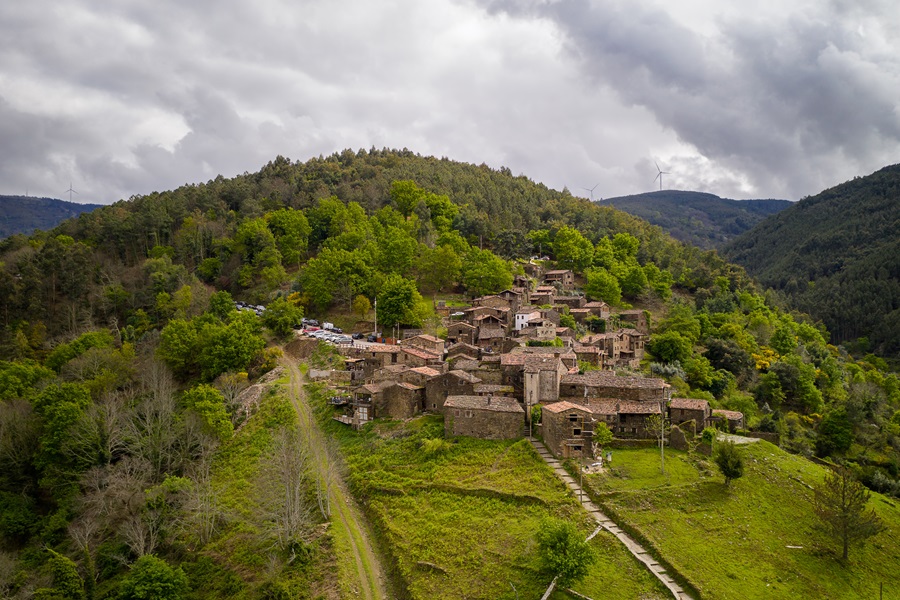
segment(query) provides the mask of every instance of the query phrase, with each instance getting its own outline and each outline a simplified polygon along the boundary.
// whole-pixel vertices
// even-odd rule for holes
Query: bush
[[[543,565],[543,570],[548,576],[557,578],[557,586],[561,588],[567,587],[586,576],[591,565],[595,561],[596,557],[591,547],[574,525],[568,522],[555,519],[547,519],[542,523],[536,536]]]

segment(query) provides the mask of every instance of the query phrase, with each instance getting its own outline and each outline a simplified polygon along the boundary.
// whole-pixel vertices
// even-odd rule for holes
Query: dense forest
[[[509,172],[396,150],[346,151],[298,164],[280,156],[257,172],[133,198],[72,219],[47,232],[14,236],[0,243],[0,300],[3,308],[0,371],[0,569],[8,582],[0,593],[15,597],[139,598],[135,588],[153,577],[166,579],[179,598],[304,597],[334,580],[318,482],[300,461],[278,461],[305,452],[290,404],[277,390],[244,404],[239,393],[277,366],[283,345],[302,315],[368,314],[377,295],[379,324],[426,327],[440,334],[428,296],[459,299],[502,291],[535,253],[575,272],[585,295],[623,309],[637,306],[650,311],[654,327],[644,371],[667,378],[679,396],[707,399],[715,407],[743,411],[751,428],[781,433],[782,444],[794,452],[853,462],[859,476],[875,490],[900,495],[900,382],[876,356],[854,357],[830,343],[825,328],[760,292],[742,270],[714,253],[675,241],[658,228],[628,214],[556,191]],[[235,309],[234,298],[267,306],[262,315]],[[275,500],[293,497],[296,507]]]
[[[676,239],[705,249],[718,248],[749,230],[767,217],[787,208],[791,203],[786,200],[746,200],[740,201],[721,198],[711,194],[687,191],[664,190],[660,191],[600,200],[598,204],[614,207],[659,226]]]
[[[723,255],[743,266],[761,283],[784,293],[791,305],[823,322],[830,332],[834,343],[848,343],[861,351],[897,357],[900,352],[900,193],[900,165],[893,165],[866,177],[859,177],[802,201],[764,222],[723,249]]]
[[[89,212],[101,206],[94,204],[82,204],[47,198],[40,198],[25,196],[12,196],[0,195],[0,239],[16,234],[30,234],[36,230],[45,230],[53,228],[63,221],[76,216],[84,212]]]

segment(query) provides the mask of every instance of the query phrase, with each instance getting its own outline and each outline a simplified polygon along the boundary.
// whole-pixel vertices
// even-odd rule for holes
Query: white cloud
[[[0,192],[61,196],[71,180],[82,201],[107,203],[136,194],[255,170],[279,154],[300,160],[349,148],[392,147],[511,169],[559,189],[566,185],[576,194],[597,183],[595,198],[654,190],[655,161],[671,173],[665,185],[735,197],[800,197],[895,161],[900,127],[900,65],[896,32],[900,19],[891,5],[875,2],[787,7],[771,0],[752,7],[706,0],[591,3],[585,0],[519,2],[309,1],[111,3],[81,0],[61,4],[42,0],[0,6]]]

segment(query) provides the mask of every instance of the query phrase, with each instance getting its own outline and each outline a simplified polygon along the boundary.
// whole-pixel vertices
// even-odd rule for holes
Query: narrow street
[[[331,525],[338,557],[342,591],[352,597],[370,600],[382,600],[387,598],[383,573],[377,556],[372,548],[366,523],[354,501],[347,491],[332,457],[328,453],[327,440],[314,418],[307,402],[304,387],[305,377],[293,361],[287,359],[281,362],[290,378],[288,390],[289,397],[297,413],[302,430],[309,440],[312,455],[320,482],[325,482],[331,515]],[[340,555],[341,545],[346,545],[353,558]],[[353,564],[347,564],[351,559]]]

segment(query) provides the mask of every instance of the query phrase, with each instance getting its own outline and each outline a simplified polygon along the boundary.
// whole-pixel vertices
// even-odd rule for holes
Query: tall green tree
[[[512,285],[513,279],[509,264],[488,250],[481,250],[473,247],[464,258],[461,271],[461,282],[469,294],[476,297],[492,293],[497,293]]]
[[[734,442],[729,440],[720,442],[716,444],[716,451],[714,457],[714,461],[725,479],[726,488],[734,480],[743,476],[744,470],[744,464],[743,457],[738,447]]]
[[[586,270],[586,282],[584,286],[584,291],[588,298],[606,302],[612,305],[617,305],[621,300],[622,292],[618,280],[604,268],[600,267]]]
[[[876,535],[884,529],[883,523],[871,508],[866,508],[871,494],[853,475],[847,468],[839,467],[827,474],[823,482],[815,486],[813,504],[814,510],[820,521],[820,529],[836,540],[841,546],[843,560],[847,561],[850,546],[863,543],[867,539]]]
[[[165,560],[149,554],[143,556],[136,561],[120,586],[118,600],[182,600],[187,597],[189,590],[189,580],[181,568],[173,568]]]
[[[559,268],[570,269],[580,274],[592,264],[594,248],[592,243],[582,235],[580,231],[572,227],[564,226],[557,232],[553,242],[553,249]]]
[[[378,296],[378,317],[380,322],[390,327],[396,324],[401,324],[417,326],[421,324],[421,320],[415,310],[422,298],[416,288],[415,283],[396,274],[392,274],[386,278]]]

